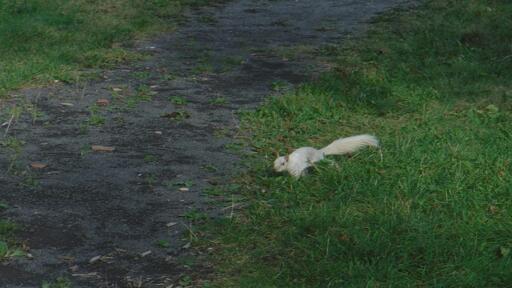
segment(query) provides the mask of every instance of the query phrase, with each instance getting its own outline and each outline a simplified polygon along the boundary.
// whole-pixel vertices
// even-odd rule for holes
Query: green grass
[[[224,97],[220,96],[220,97],[211,98],[209,101],[209,104],[212,105],[220,106],[228,104],[228,100]]]
[[[42,0],[23,1],[19,0],[0,0],[0,7],[0,86],[0,96],[9,91],[23,86],[48,83],[54,80],[75,81],[81,77],[76,71],[84,67],[107,67],[123,61],[138,59],[142,56],[122,48],[131,40],[155,32],[172,29],[182,19],[181,14],[183,7],[202,5],[220,1],[212,0],[153,0],[149,1],[135,0],[88,1],[82,0],[56,0],[52,1]]]
[[[87,122],[88,125],[97,126],[101,126],[105,124],[106,120],[104,116],[102,114],[102,107],[98,106],[99,105],[95,105],[90,107],[89,112],[90,114],[88,119]]]
[[[0,219],[0,261],[13,257],[20,256],[24,255],[24,253],[16,247],[16,244],[14,240],[14,234],[17,228],[16,225],[11,222],[6,220]],[[7,207],[4,203],[0,203],[0,212]]]
[[[173,96],[169,97],[170,102],[176,105],[180,105],[183,106],[188,104],[188,102],[186,98],[179,96]]]
[[[162,240],[158,240],[155,244],[156,246],[160,248],[165,249],[169,248],[171,246],[168,240],[160,239]]]
[[[41,286],[41,288],[71,288],[72,286],[71,281],[66,278],[60,277],[55,280],[56,281],[50,282],[44,281]]]
[[[243,115],[242,128],[250,131],[247,143],[257,152],[247,156],[250,171],[238,179],[245,209],[226,219],[218,220],[205,228],[211,235],[204,245],[215,246],[216,287],[508,287],[512,281],[510,250],[512,246],[512,136],[510,126],[512,122],[512,4],[507,1],[431,0],[418,11],[389,13],[381,17],[365,39],[329,50],[337,67],[314,83],[305,84],[294,92],[269,100],[260,110]],[[269,172],[276,153],[285,154],[289,149],[308,145],[322,147],[338,137],[371,132],[381,138],[382,150],[364,150],[350,158],[338,156],[319,164],[307,177],[298,180]]]

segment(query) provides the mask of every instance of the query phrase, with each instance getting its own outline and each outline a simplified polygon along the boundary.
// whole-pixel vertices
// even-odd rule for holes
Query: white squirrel
[[[365,134],[343,138],[339,138],[327,146],[319,150],[312,147],[304,147],[297,149],[287,156],[278,157],[274,162],[274,170],[278,172],[288,171],[293,176],[297,178],[303,176],[307,168],[319,161],[323,160],[326,155],[341,155],[355,152],[364,147],[367,146],[379,147],[379,140],[374,136]]]

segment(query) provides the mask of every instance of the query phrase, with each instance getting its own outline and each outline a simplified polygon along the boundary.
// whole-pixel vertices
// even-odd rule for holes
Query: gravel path
[[[404,3],[400,0],[278,0],[241,0],[188,12],[186,22],[175,32],[137,45],[136,49],[151,55],[147,60],[101,72],[99,79],[14,92],[17,105],[28,111],[9,129],[9,135],[21,141],[21,151],[16,159],[4,149],[0,155],[0,171],[10,171],[0,176],[0,199],[11,207],[3,214],[23,227],[21,236],[34,259],[16,259],[0,265],[0,287],[40,287],[42,281],[64,276],[73,282],[73,287],[140,287],[166,287],[192,272],[181,260],[196,253],[187,246],[186,232],[191,219],[204,213],[214,215],[218,210],[204,194],[205,189],[223,181],[237,168],[238,162],[230,144],[237,127],[236,110],[256,107],[265,97],[301,82],[325,68],[317,51],[364,31],[365,23],[378,13]],[[94,152],[90,145],[101,145],[115,148],[110,152]],[[49,166],[42,169],[30,168],[32,162],[41,162]]]

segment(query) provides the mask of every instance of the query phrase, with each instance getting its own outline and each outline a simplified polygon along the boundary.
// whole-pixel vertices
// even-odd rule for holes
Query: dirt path
[[[5,146],[0,155],[0,171],[10,171],[0,176],[0,199],[11,206],[4,214],[23,226],[21,235],[34,258],[13,260],[0,266],[0,287],[40,287],[42,281],[64,276],[71,280],[75,287],[135,287],[141,281],[144,287],[165,287],[189,272],[180,259],[192,251],[187,246],[186,232],[191,218],[200,217],[202,213],[216,213],[216,208],[201,194],[208,187],[223,180],[236,168],[237,158],[230,150],[230,139],[236,128],[236,111],[242,108],[254,107],[271,92],[302,81],[322,66],[312,51],[327,44],[341,41],[346,35],[359,32],[373,15],[405,1],[399,0],[327,0],[309,1],[303,0],[262,1],[240,0],[231,3],[190,12],[187,21],[178,31],[151,42],[141,43],[138,48],[152,55],[148,60],[102,73],[101,79],[47,88],[18,91],[17,105],[28,111],[9,129],[9,135],[23,142],[10,145],[22,147],[16,160]],[[95,144],[116,147],[113,152],[93,152],[90,147]],[[36,161],[48,164],[44,169],[31,169],[29,164]],[[97,99],[110,100],[109,105],[95,107]],[[31,99],[26,104],[19,99]]]

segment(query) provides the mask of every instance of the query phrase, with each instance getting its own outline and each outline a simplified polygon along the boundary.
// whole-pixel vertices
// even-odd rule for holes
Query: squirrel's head
[[[274,170],[278,172],[282,172],[286,170],[287,168],[288,160],[288,156],[280,156],[282,157],[278,157],[274,162]]]

